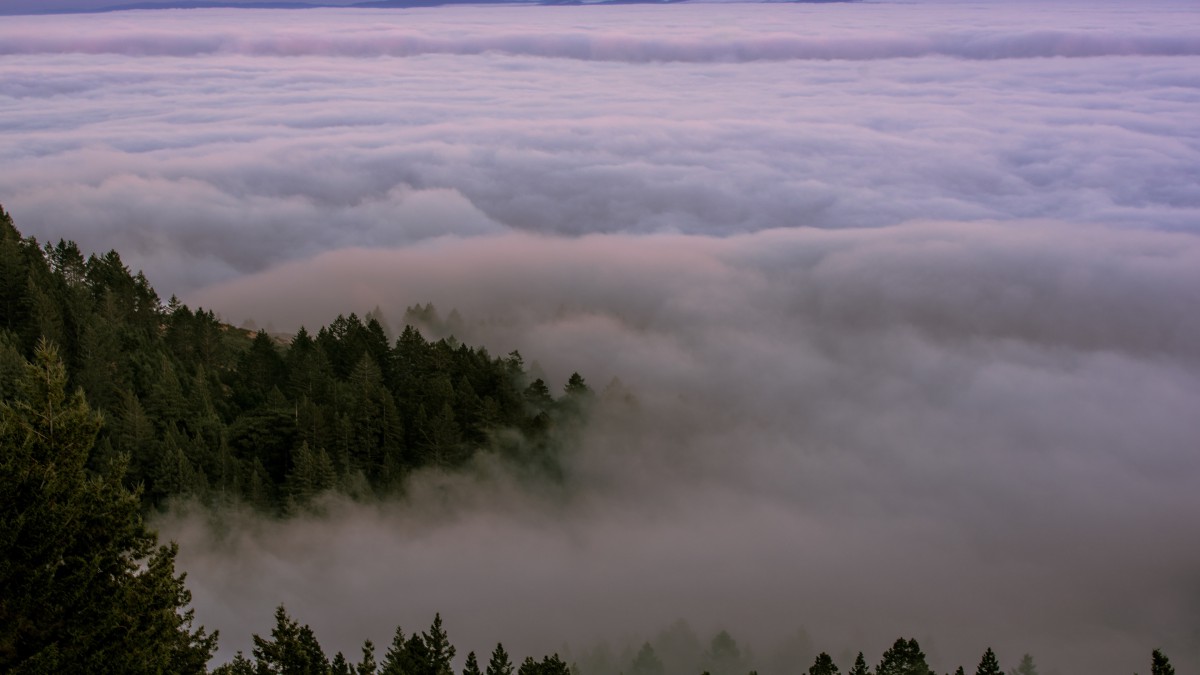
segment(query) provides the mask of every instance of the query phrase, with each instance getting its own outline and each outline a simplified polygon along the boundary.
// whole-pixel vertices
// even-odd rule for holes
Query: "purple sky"
[[[268,628],[273,606],[282,600],[333,649],[355,650],[364,636],[385,644],[394,625],[423,626],[440,610],[462,654],[500,638],[519,652],[646,638],[683,615],[702,633],[726,627],[764,654],[803,626],[820,649],[878,654],[900,635],[919,637],[940,672],[973,665],[990,644],[1009,668],[1030,651],[1045,673],[1145,671],[1150,649],[1164,646],[1180,673],[1200,670],[1200,544],[1194,534],[1200,506],[1200,115],[1200,17],[1189,3],[976,3],[527,8],[285,12],[175,11],[5,19],[0,28],[0,201],[27,235],[74,238],[88,251],[115,247],[163,293],[286,332],[377,307],[397,322],[408,304],[430,301],[467,317],[467,338],[501,354],[517,347],[557,384],[577,368],[599,389],[616,376],[638,397],[638,409],[606,410],[571,456],[572,496],[530,494],[494,466],[469,477],[421,476],[405,505],[332,507],[328,517],[280,524],[245,520],[220,541],[201,517],[175,512],[162,525],[179,542],[201,621],[221,630],[225,657]]]
[[[68,11],[84,11],[124,5],[157,3],[162,4],[169,4],[171,0],[0,0],[0,11],[23,12]],[[356,4],[359,0],[287,0],[291,2],[329,6]],[[219,0],[224,3],[241,4],[259,2],[264,0]]]

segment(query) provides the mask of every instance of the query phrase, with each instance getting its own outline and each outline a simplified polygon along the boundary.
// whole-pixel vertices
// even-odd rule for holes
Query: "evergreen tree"
[[[526,657],[517,671],[518,675],[572,675],[570,667],[556,653],[549,656],[545,656],[540,662],[530,657]]]
[[[999,666],[997,658],[992,649],[989,646],[983,655],[977,668],[976,675],[1003,675],[1003,671]]]
[[[395,631],[391,645],[385,655],[379,669],[380,675],[425,675],[427,671],[427,662],[424,645],[421,636],[415,632],[411,638],[406,639],[402,628],[398,626]]]
[[[191,630],[190,594],[174,570],[176,546],[157,546],[155,534],[144,525],[137,496],[123,486],[124,463],[118,462],[96,476],[85,468],[102,419],[90,409],[81,392],[65,396],[66,371],[55,349],[42,342],[35,353],[35,363],[26,365],[15,401],[0,406],[0,545],[5,557],[0,567],[0,673],[78,672],[83,673],[202,673],[215,647],[216,635],[206,636],[203,629]]]
[[[540,670],[539,663],[534,660],[532,656],[526,656],[520,665],[517,670],[517,675],[541,675]]]
[[[848,675],[869,675],[869,671],[865,661],[863,653],[860,651],[857,655],[852,669],[848,673]]]
[[[839,675],[839,670],[829,655],[822,651],[816,658],[813,665],[808,669],[808,675]]]
[[[512,675],[513,671],[513,665],[510,660],[509,656],[501,643],[497,644],[491,655],[486,671],[485,675]]]
[[[429,675],[454,675],[451,663],[456,653],[454,646],[450,644],[447,634],[443,627],[439,612],[437,613],[429,631],[424,634],[424,642],[426,649]]]
[[[553,404],[553,399],[547,386],[543,380],[539,378],[529,384],[524,391],[524,399],[532,414],[548,410]]]
[[[571,675],[570,667],[560,657],[557,653],[544,657],[542,661],[539,665],[539,675]]]
[[[588,396],[592,394],[590,387],[586,383],[584,379],[578,372],[574,372],[569,378],[564,388],[565,393],[569,396]]]
[[[462,675],[482,675],[474,651],[470,651],[467,656]]]
[[[323,492],[332,488],[336,480],[336,473],[331,460],[322,448],[314,452],[306,442],[302,442],[300,448],[294,453],[292,469],[288,476],[287,483],[293,508],[303,507]]]
[[[362,647],[362,658],[356,666],[354,675],[375,675],[377,668],[375,660],[375,648],[372,641],[366,639]]]
[[[330,670],[330,664],[320,647],[311,629],[306,625],[302,626],[288,616],[284,607],[280,604],[275,613],[276,624],[272,631],[269,639],[253,634],[253,653],[256,663],[257,675],[325,675]]]
[[[29,289],[28,280],[31,263],[29,254],[30,242],[24,240],[14,226],[8,213],[0,207],[0,327],[10,330],[19,335],[27,333],[30,327],[29,314],[30,302],[28,297]],[[36,243],[31,246],[36,249]]]
[[[1152,664],[1151,675],[1174,675],[1175,671],[1169,660],[1160,649],[1154,649],[1152,655]]]
[[[881,661],[876,670],[876,675],[931,675],[932,672],[928,666],[924,655],[915,639],[905,640],[901,637],[884,653]]]
[[[354,670],[347,660],[343,653],[338,651],[330,663],[330,667],[329,671],[330,675],[355,675]]]

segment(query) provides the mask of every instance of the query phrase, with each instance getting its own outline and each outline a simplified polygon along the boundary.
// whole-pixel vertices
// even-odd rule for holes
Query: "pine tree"
[[[355,669],[355,675],[375,675],[377,670],[375,659],[375,648],[372,641],[366,639],[362,647],[362,657]]]
[[[816,658],[813,665],[808,669],[808,675],[839,675],[839,670],[827,653],[821,652]]]
[[[29,317],[30,306],[28,278],[30,271],[30,242],[24,240],[14,226],[8,213],[0,207],[0,327],[21,335],[28,331],[31,324]],[[40,256],[36,256],[35,260],[40,261]]]
[[[557,653],[544,657],[542,661],[539,665],[539,675],[571,675],[570,668],[560,657]]]
[[[928,666],[924,655],[915,639],[905,640],[901,637],[884,653],[881,661],[876,670],[876,675],[931,675],[932,672]]]
[[[1160,649],[1154,649],[1152,655],[1152,664],[1151,675],[1174,675],[1175,671],[1169,660]]]
[[[474,651],[470,651],[467,656],[462,675],[482,675]]]
[[[343,653],[338,651],[330,663],[329,675],[355,675],[354,670],[347,660]]]
[[[869,671],[865,661],[863,653],[860,651],[857,655],[853,667],[849,672],[848,675],[869,675]]]
[[[276,624],[269,639],[253,635],[254,648],[253,653],[259,675],[323,675],[328,672],[330,665],[309,626],[301,626],[286,613],[284,606],[280,605],[275,611]]]
[[[439,612],[437,613],[429,631],[424,634],[424,642],[427,651],[428,675],[454,675],[451,663],[456,653],[454,646],[450,644],[447,634],[443,627]]]
[[[502,643],[497,644],[491,655],[486,671],[486,675],[512,675],[513,671],[513,666],[507,653],[504,649]]]
[[[427,662],[424,645],[421,636],[415,633],[410,638],[406,639],[402,628],[398,626],[395,631],[391,645],[385,654],[379,669],[380,675],[424,675],[427,671]]]
[[[1000,667],[996,656],[990,646],[983,655],[977,668],[976,675],[1003,675],[1003,671]]]
[[[26,364],[15,401],[0,406],[0,544],[5,559],[0,568],[0,614],[0,673],[78,672],[83,673],[202,673],[215,647],[216,635],[206,637],[204,629],[191,630],[190,594],[174,570],[176,546],[160,546],[142,519],[138,497],[123,486],[124,464],[119,461],[97,476],[85,468],[102,421],[79,392],[68,398],[65,393],[66,373],[55,349],[43,342],[35,352],[35,364]]]
[[[292,507],[297,508],[305,506],[324,491],[332,488],[336,479],[336,473],[330,459],[322,448],[314,452],[304,440],[294,454],[292,470],[288,474],[287,484]]]
[[[541,675],[540,664],[536,661],[531,656],[527,656],[522,662],[517,671],[517,675]]]

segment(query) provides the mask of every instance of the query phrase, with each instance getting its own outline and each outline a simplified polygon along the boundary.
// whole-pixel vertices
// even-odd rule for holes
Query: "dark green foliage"
[[[540,664],[536,661],[531,656],[527,656],[522,662],[517,671],[517,675],[540,675]]]
[[[863,653],[860,651],[857,655],[852,669],[848,671],[848,675],[869,675],[869,671],[865,661]]]
[[[1152,651],[1152,660],[1151,675],[1174,675],[1175,671],[1169,660],[1159,648]]]
[[[450,644],[447,634],[443,627],[439,612],[435,617],[434,621],[429,630],[423,636],[423,640],[426,650],[426,661],[427,665],[425,671],[429,675],[453,675],[451,664],[456,652],[454,646]]]
[[[474,651],[468,653],[464,666],[462,675],[483,675],[480,669]]]
[[[484,675],[512,675],[513,670],[513,666],[507,653],[500,642],[498,643],[492,653]]]
[[[275,611],[276,626],[271,631],[270,638],[263,638],[257,635],[253,636],[253,654],[255,661],[256,675],[326,675],[330,669],[330,664],[308,625],[301,626],[287,615],[285,608],[281,604]]]
[[[816,658],[813,665],[808,669],[808,675],[839,675],[839,670],[827,653],[821,652]]]
[[[526,657],[517,671],[517,675],[571,675],[570,667],[556,654],[543,657],[542,661],[536,661],[531,657]]]
[[[998,664],[998,660],[992,649],[989,646],[983,655],[977,668],[976,675],[1003,675],[1003,671]]]
[[[354,670],[347,660],[343,653],[338,651],[330,663],[330,667],[329,671],[330,675],[355,675]]]
[[[411,640],[406,639],[402,628],[398,626],[395,630],[392,643],[379,666],[379,675],[418,675],[420,663],[423,659],[423,653],[414,654],[413,652],[423,652],[423,646],[418,649],[420,636],[415,634]]]
[[[391,645],[382,662],[379,671],[381,675],[454,675],[451,663],[456,652],[454,646],[450,643],[439,614],[435,618],[429,630],[422,634],[415,633],[406,639],[401,627],[397,627]],[[364,647],[364,662],[367,654]]]
[[[143,523],[138,498],[121,483],[126,464],[119,455],[98,473],[86,467],[102,420],[88,405],[81,391],[66,396],[66,370],[55,349],[43,343],[35,352],[35,363],[24,365],[13,400],[0,405],[0,525],[0,589],[0,672],[13,673],[201,673],[215,648],[216,636],[206,636],[203,629],[191,630],[190,595],[174,570],[175,546],[157,546],[156,536]]]
[[[365,640],[362,649],[362,655],[359,663],[355,666],[354,675],[375,675],[377,668],[375,660],[375,647],[371,640]]]
[[[905,640],[901,637],[884,653],[881,661],[875,671],[876,675],[931,675],[932,672],[928,666],[924,655],[915,639]]]
[[[442,330],[462,319],[443,323],[431,304],[418,309],[413,322],[448,336],[428,341],[414,325],[407,325],[393,345],[378,309],[362,320],[354,314],[340,316],[313,336],[302,328],[290,341],[261,331],[251,333],[222,324],[211,311],[190,309],[173,297],[164,307],[144,276],[130,272],[115,251],[86,257],[72,241],[44,246],[19,234],[7,213],[0,209],[0,401],[14,397],[17,366],[44,336],[57,345],[67,368],[69,388],[81,387],[106,420],[99,436],[113,454],[128,456],[126,486],[142,485],[143,505],[156,506],[181,495],[209,502],[239,500],[278,514],[305,508],[322,492],[339,489],[361,499],[398,488],[409,473],[424,467],[454,470],[481,452],[498,452],[534,472],[558,476],[557,448],[592,396],[582,378],[574,374],[557,401],[543,381],[532,391],[519,353],[493,359],[485,350],[460,344]]]
[[[965,675],[965,672],[962,666],[958,666],[954,674],[955,675]]]

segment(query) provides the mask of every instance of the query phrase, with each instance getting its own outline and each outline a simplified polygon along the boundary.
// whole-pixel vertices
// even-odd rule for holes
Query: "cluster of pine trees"
[[[846,675],[935,675],[934,671],[927,665],[925,656],[916,640],[899,638],[883,655],[880,662],[873,671],[867,667],[863,654],[859,652],[853,665]],[[1005,675],[993,650],[989,646],[983,654],[975,671],[975,675]],[[839,670],[827,653],[821,653],[807,672],[808,675],[839,675]],[[1161,650],[1155,649],[1152,654],[1151,675],[1174,675],[1174,670]],[[1011,675],[1039,675],[1031,655],[1025,654],[1016,668],[1010,671]],[[959,666],[953,675],[965,675],[964,667]]]
[[[307,675],[456,675],[452,665],[456,650],[449,640],[440,616],[436,615],[428,631],[408,636],[397,626],[391,645],[381,659],[377,661],[376,648],[370,640],[364,641],[359,659],[355,664],[339,651],[331,659],[324,653],[311,627],[295,622],[281,605],[275,612],[275,625],[268,638],[253,635],[252,659],[239,652],[232,661],[216,669],[214,674],[229,675],[302,674]],[[899,638],[882,655],[881,660],[873,669],[868,666],[861,651],[846,675],[935,675],[916,639]],[[527,656],[515,669],[517,675],[588,675],[576,662],[569,665],[556,653],[537,660]],[[474,652],[467,654],[461,675],[514,675],[514,666],[501,642],[496,644],[485,669],[481,668]],[[630,675],[670,675],[648,641],[621,672]],[[794,666],[790,672],[811,675],[840,675],[841,671],[828,654],[822,651],[805,672],[802,665]],[[981,658],[974,675],[1005,675],[993,650],[988,647]],[[1151,675],[1174,675],[1174,670],[1166,656],[1156,648],[1151,657]],[[731,645],[736,652],[736,643],[724,630],[713,639],[713,652],[718,662]],[[1009,675],[1039,675],[1031,655],[1025,654]],[[726,658],[726,663],[714,663],[716,675],[742,675],[726,668],[731,665]],[[953,675],[964,675],[966,671],[960,665]],[[699,675],[713,675],[708,669]]]
[[[575,373],[557,399],[543,380],[530,376],[518,352],[499,358],[448,338],[431,341],[409,324],[393,342],[381,316],[341,316],[312,335],[304,328],[288,340],[224,325],[211,311],[193,310],[173,299],[164,306],[144,275],[131,273],[116,251],[85,257],[73,241],[42,246],[33,238],[23,238],[0,207],[0,401],[12,398],[16,375],[42,339],[56,346],[68,372],[68,391],[79,387],[104,417],[92,468],[117,456],[128,457],[127,482],[140,486],[145,505],[158,505],[177,495],[208,501],[238,500],[275,513],[300,508],[328,489],[361,498],[398,489],[407,474],[421,467],[456,468],[484,448],[515,458],[520,466],[552,475],[557,471],[555,436],[579,418],[591,393],[583,378]],[[419,319],[433,310],[428,306],[413,308]]]
[[[275,612],[276,623],[268,638],[253,635],[252,659],[239,652],[231,662],[216,669],[213,675],[261,675],[274,673],[304,675],[456,675],[452,665],[456,650],[449,640],[440,616],[436,615],[428,631],[406,636],[401,627],[396,628],[391,645],[378,662],[374,644],[369,640],[364,642],[358,662],[354,664],[340,652],[328,658],[308,625],[299,625],[281,605]],[[482,670],[474,652],[467,655],[462,673],[466,675],[514,675],[514,665],[502,644],[497,642],[486,667]],[[518,675],[578,675],[555,653],[538,660],[527,656],[515,670]]]

